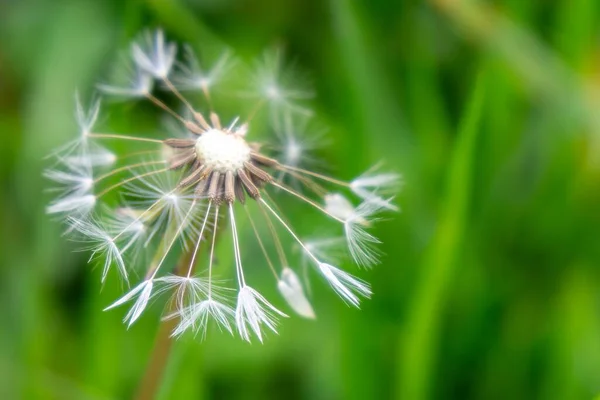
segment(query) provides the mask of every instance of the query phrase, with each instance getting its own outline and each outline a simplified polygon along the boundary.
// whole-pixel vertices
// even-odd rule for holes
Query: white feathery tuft
[[[136,66],[125,66],[123,75],[120,79],[121,83],[111,84],[102,83],[97,85],[98,90],[108,95],[124,98],[123,99],[145,97],[152,91],[154,85],[153,76]]]
[[[309,169],[321,163],[320,160],[313,155],[314,151],[322,147],[325,141],[323,138],[324,129],[319,128],[311,119],[304,115],[288,112],[283,113],[279,118],[274,118],[273,127],[277,136],[278,142],[275,147],[278,161],[289,167]],[[288,179],[293,186],[297,191],[301,191],[303,187],[297,177],[297,175],[291,174]],[[288,174],[284,169],[278,173],[278,180],[283,180]]]
[[[81,235],[81,241],[90,244],[88,250],[92,251],[91,260],[101,256],[104,257],[104,263],[101,281],[104,282],[111,266],[113,263],[117,265],[119,271],[124,279],[128,280],[128,275],[121,251],[113,238],[105,227],[95,219],[91,217],[85,220],[69,217],[68,222],[70,227],[70,231],[75,231]]]
[[[179,315],[180,321],[172,333],[171,337],[179,337],[189,330],[193,330],[196,335],[201,333],[203,339],[205,338],[208,325],[211,319],[214,320],[219,328],[226,330],[233,335],[231,322],[234,318],[235,312],[232,307],[211,297],[207,299],[197,302],[180,311]]]
[[[194,52],[190,46],[184,46],[184,54],[185,62],[176,64],[176,69],[173,74],[172,80],[176,87],[181,90],[208,90],[218,83],[223,80],[226,75],[233,67],[236,62],[230,51],[224,51],[212,67],[208,68],[202,68]]]
[[[88,136],[93,130],[93,128],[98,118],[100,110],[101,102],[99,98],[97,98],[91,101],[89,108],[86,109],[83,105],[80,98],[79,93],[76,93],[76,111],[75,115],[80,131],[81,136]]]
[[[375,215],[385,209],[390,200],[372,201],[365,201],[356,208],[341,194],[330,194],[325,197],[325,208],[327,212],[343,221],[346,240],[351,257],[358,266],[367,268],[371,267],[379,262],[380,253],[376,246],[381,243],[379,239],[366,231],[366,227],[370,226],[371,222],[375,220]]]
[[[359,205],[352,216],[347,219],[344,226],[348,246],[352,259],[356,262],[358,266],[367,268],[371,267],[379,262],[380,252],[376,246],[382,242],[378,238],[367,232],[365,228],[369,226],[377,218],[374,216],[382,211],[389,202],[382,204],[381,200],[375,202],[369,201],[365,201]]]
[[[154,281],[150,279],[142,282],[114,303],[104,309],[104,311],[110,310],[130,301],[132,299],[139,294],[137,299],[124,318],[124,322],[126,322],[129,327],[141,316],[153,294]]]
[[[96,204],[96,197],[91,194],[85,194],[74,192],[74,193],[61,197],[50,203],[50,204],[46,209],[47,214],[71,214],[75,215],[79,218],[87,217],[93,210]]]
[[[133,173],[138,177],[135,182],[125,185],[125,197],[129,199],[128,205],[137,209],[152,210],[149,214],[154,216],[148,232],[148,241],[158,234],[166,227],[171,225],[178,226],[186,224],[181,233],[182,242],[186,244],[195,239],[197,232],[195,221],[204,216],[202,207],[197,201],[194,205],[198,208],[198,212],[193,214],[186,222],[186,216],[190,207],[194,204],[195,196],[193,193],[182,193],[176,189],[181,176],[180,173],[168,171],[168,172],[152,174],[147,176],[141,176],[158,170],[147,168]]]
[[[51,156],[57,159],[57,164],[67,167],[82,168],[102,167],[112,165],[116,160],[116,155],[103,147],[93,142],[90,137],[97,122],[98,116],[100,112],[100,100],[96,98],[92,100],[89,107],[85,108],[78,93],[76,93],[75,100],[75,117],[79,131],[77,138],[62,146],[52,153]]]
[[[117,160],[117,156],[112,152],[107,149],[92,142],[88,141],[83,149],[77,154],[65,155],[64,160],[65,164],[76,166],[80,166],[89,165],[93,167],[105,167],[112,166]]]
[[[108,216],[105,224],[108,230],[113,237],[118,236],[123,239],[124,244],[120,252],[124,254],[130,250],[137,252],[147,245],[149,231],[149,227],[145,224],[144,219],[140,217],[143,211],[135,210],[128,207],[122,207],[115,210]]]
[[[337,237],[332,237],[310,238],[304,242],[305,247],[317,258],[321,260],[333,261],[337,261],[343,258],[346,254],[344,248],[346,242],[344,237],[341,236]],[[309,262],[310,259],[306,252],[302,252],[302,258]]]
[[[262,324],[277,334],[276,325],[276,315],[286,317],[288,316],[276,308],[265,299],[262,295],[252,288],[248,286],[243,286],[239,291],[235,319],[238,330],[242,339],[250,342],[252,332],[256,335],[261,343],[263,342],[261,329]]]
[[[162,79],[166,78],[169,74],[175,60],[177,49],[176,44],[166,41],[162,29],[158,29],[153,32],[148,31],[144,33],[138,41],[133,43],[131,48],[133,60],[138,67],[157,78]]]
[[[402,179],[401,175],[394,173],[376,173],[376,170],[379,169],[379,165],[376,165],[368,171],[351,182],[350,187],[353,192],[364,200],[369,202],[378,204],[382,207],[394,211],[399,211],[398,207],[390,202],[390,198],[395,196],[402,184]],[[380,196],[386,196],[386,198]]]
[[[300,104],[304,100],[312,98],[313,94],[312,90],[301,88],[298,83],[299,82],[297,74],[292,73],[293,71],[284,69],[281,53],[278,49],[274,51],[266,52],[261,60],[255,64],[254,72],[250,80],[252,85],[252,90],[251,95],[267,102],[270,106],[272,113],[276,116],[283,112],[290,112],[303,114],[309,116],[313,114],[312,110]]]
[[[319,263],[318,267],[320,271],[334,290],[345,302],[358,308],[360,304],[360,300],[359,296],[369,298],[372,293],[369,285],[365,282],[355,277],[348,273],[329,264],[323,263]]]
[[[64,163],[65,170],[58,169],[58,167],[44,171],[44,176],[60,186],[52,189],[54,191],[59,191],[64,197],[73,194],[90,194],[94,185],[93,171],[90,164],[78,164]]]
[[[164,287],[165,291],[174,289],[174,292],[172,300],[177,310],[181,311],[194,304],[200,301],[208,295],[209,286],[209,282],[207,278],[191,277],[175,275],[168,275],[157,279],[165,285]]]
[[[294,271],[287,267],[282,270],[280,279],[278,282],[278,289],[290,307],[298,314],[303,317],[310,319],[315,319],[316,317],[315,313],[303,290],[300,280]]]
[[[346,221],[355,217],[355,209],[351,202],[347,198],[342,195],[337,193],[326,195],[324,199],[325,201],[325,210],[330,214],[339,219]]]

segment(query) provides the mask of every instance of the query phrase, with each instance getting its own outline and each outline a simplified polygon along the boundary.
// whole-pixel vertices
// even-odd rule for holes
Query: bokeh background
[[[315,278],[313,300],[319,319],[315,322],[294,318],[283,321],[279,336],[270,335],[263,346],[211,331],[205,342],[186,338],[176,342],[158,398],[162,399],[591,399],[600,394],[600,122],[600,3],[596,0],[437,0],[423,1],[131,0],[7,0],[0,2],[0,399],[125,399],[133,396],[152,349],[160,312],[156,306],[128,331],[121,322],[123,310],[104,313],[100,310],[121,294],[122,284],[114,278],[101,288],[99,271],[86,266],[86,253],[73,253],[74,245],[60,236],[61,226],[43,213],[49,199],[42,173],[45,154],[74,134],[73,95],[76,89],[89,94],[116,54],[141,28],[163,26],[170,38],[195,44],[227,44],[248,59],[266,47],[280,45],[297,66],[309,74],[318,94],[315,103],[320,118],[329,124],[329,145],[322,155],[335,175],[348,179],[383,159],[387,168],[403,173],[406,184],[397,200],[403,212],[377,226],[386,255],[382,265],[370,271],[352,271],[373,283],[374,296],[359,311],[348,307]],[[154,110],[136,106],[120,114],[114,127],[151,126]],[[303,222],[319,231],[319,220]]]

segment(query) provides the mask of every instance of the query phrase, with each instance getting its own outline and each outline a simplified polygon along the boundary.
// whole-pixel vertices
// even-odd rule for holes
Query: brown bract
[[[260,146],[256,144],[249,144],[250,152],[248,160],[243,162],[243,166],[241,167],[224,171],[213,168],[202,159],[197,150],[197,139],[184,139],[172,138],[163,141],[173,152],[168,161],[171,170],[185,169],[185,173],[178,186],[182,188],[195,187],[195,194],[200,198],[206,198],[215,203],[223,203],[232,204],[236,199],[244,204],[246,199],[246,195],[255,200],[260,198],[260,190],[274,179],[266,169],[279,167],[278,161],[259,153]],[[200,113],[194,113],[197,123],[189,121],[186,126],[191,133],[199,137],[212,130],[216,129],[226,135],[235,135],[239,140],[243,140],[238,131],[228,128],[223,129],[216,114],[211,114],[211,127]]]

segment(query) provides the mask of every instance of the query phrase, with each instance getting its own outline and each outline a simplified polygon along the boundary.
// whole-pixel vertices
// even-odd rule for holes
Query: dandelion
[[[251,75],[248,80],[251,89],[241,93],[247,95],[248,97],[258,99],[261,104],[267,104],[273,116],[277,116],[282,113],[289,112],[298,113],[305,116],[311,116],[313,113],[309,107],[303,105],[302,102],[313,97],[313,91],[299,85],[298,74],[290,68],[286,68],[282,59],[282,52],[278,50],[264,52],[262,58],[256,61]]]
[[[130,47],[134,76],[125,84],[103,84],[99,87],[109,96],[144,98],[166,113],[178,127],[157,138],[97,131],[96,124],[101,111],[99,99],[86,110],[78,99],[76,106],[80,134],[77,139],[53,154],[55,162],[44,175],[55,183],[57,198],[48,205],[48,212],[66,217],[68,224],[67,234],[82,242],[102,266],[102,282],[113,269],[125,280],[142,275],[133,288],[106,309],[130,305],[124,319],[129,327],[141,318],[147,308],[166,293],[170,294],[165,318],[177,320],[171,335],[178,337],[189,331],[204,338],[211,324],[248,342],[255,338],[262,342],[268,331],[276,333],[280,318],[288,315],[259,292],[257,282],[247,275],[248,269],[265,268],[271,272],[284,305],[302,317],[314,319],[316,314],[308,295],[308,281],[301,282],[285,242],[291,240],[301,252],[299,266],[309,266],[324,279],[344,302],[355,307],[372,294],[369,284],[341,269],[339,264],[346,253],[357,266],[370,267],[379,262],[378,240],[371,230],[381,213],[396,209],[391,203],[400,178],[395,174],[370,171],[349,182],[324,175],[307,166],[308,153],[323,143],[316,136],[309,142],[303,140],[303,123],[312,113],[305,101],[312,91],[291,85],[295,80],[283,67],[280,53],[272,53],[259,61],[248,80],[254,87],[253,98],[258,99],[249,115],[225,121],[212,106],[212,94],[234,70],[229,52],[211,67],[203,68],[188,47],[183,51],[183,60],[177,60],[177,47],[159,31],[145,33]],[[294,200],[324,216],[324,222],[342,235],[337,237],[304,240],[283,212],[279,204]],[[251,143],[253,117],[263,109],[279,138],[285,138],[284,152],[269,152],[274,143]],[[232,268],[215,262],[218,237],[227,234],[232,238]],[[181,103],[183,112],[174,110],[151,91],[161,87]],[[260,263],[244,257],[244,248],[257,245],[265,257]],[[204,100],[196,106],[183,93],[196,89],[204,95]],[[117,142],[129,143],[131,152],[113,153],[107,149]],[[242,220],[249,222],[253,234],[249,245],[240,231]],[[249,97],[239,95],[233,104],[244,110]],[[234,276],[235,284],[223,279],[229,272]]]
[[[157,78],[166,78],[169,73],[174,62],[177,49],[175,43],[166,42],[163,31],[159,29],[153,32],[148,31],[143,34],[138,41],[132,43],[131,48],[132,54],[134,61],[139,68]]]
[[[204,68],[201,65],[190,46],[184,46],[184,61],[177,64],[177,68],[172,78],[173,83],[179,90],[188,91],[199,90],[208,95],[212,88],[226,78],[227,73],[235,66],[236,62],[230,51],[223,52],[217,61],[212,66]]]

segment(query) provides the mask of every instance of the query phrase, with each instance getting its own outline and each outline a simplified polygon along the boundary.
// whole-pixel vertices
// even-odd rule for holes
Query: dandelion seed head
[[[399,175],[374,168],[348,183],[322,174],[309,153],[326,143],[315,130],[310,107],[311,90],[301,86],[297,73],[284,63],[280,52],[269,52],[256,62],[244,82],[247,86],[226,103],[232,110],[220,110],[222,103],[213,99],[220,83],[229,79],[238,63],[230,51],[225,51],[215,62],[198,61],[188,45],[180,53],[176,44],[168,40],[162,30],[144,32],[130,46],[129,63],[114,82],[97,85],[104,94],[126,99],[146,99],[171,120],[168,129],[160,130],[160,136],[96,131],[102,102],[96,97],[85,107],[77,95],[75,110],[78,131],[73,140],[53,153],[54,163],[44,174],[52,183],[55,196],[46,209],[67,222],[67,235],[79,243],[101,267],[101,282],[115,269],[123,279],[140,276],[132,288],[106,310],[129,304],[123,320],[129,327],[141,318],[154,299],[167,297],[165,319],[177,319],[172,335],[178,338],[188,332],[204,338],[210,325],[239,336],[245,341],[264,340],[267,331],[277,333],[279,319],[287,316],[258,290],[253,275],[245,276],[248,268],[267,267],[273,274],[281,303],[303,318],[314,319],[316,314],[310,299],[308,268],[318,273],[344,302],[355,307],[372,294],[368,283],[335,266],[346,257],[360,267],[372,267],[381,259],[380,242],[371,229],[382,213],[398,209],[392,203],[401,181]],[[278,203],[292,200],[320,213],[336,230],[334,236],[303,240]],[[228,266],[216,262],[221,235],[230,234],[234,283],[218,278]],[[291,266],[288,238],[300,252],[299,258],[303,280]],[[276,137],[255,143],[249,124],[274,133]],[[265,256],[260,265],[244,251],[257,245]],[[255,238],[251,239],[241,232],[250,226]],[[240,116],[226,122],[221,116],[233,114]],[[186,91],[199,90],[193,102]],[[253,118],[264,109],[268,118]],[[159,93],[151,93],[155,88],[164,89]],[[320,223],[313,228],[322,233]]]
[[[208,169],[219,172],[224,174],[228,172],[237,173],[238,170],[244,168],[244,163],[250,161],[250,148],[242,137],[234,134],[229,134],[217,129],[210,129],[199,137],[196,141],[195,147],[198,157]]]

